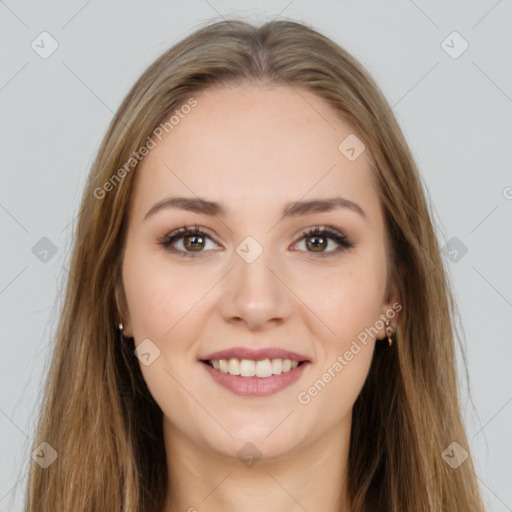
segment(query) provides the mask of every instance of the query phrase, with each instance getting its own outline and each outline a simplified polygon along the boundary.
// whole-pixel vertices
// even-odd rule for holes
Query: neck
[[[322,510],[322,512],[350,512],[346,495],[347,466],[350,434],[350,417],[342,429],[327,433],[315,443],[299,447],[293,452],[273,458],[263,458],[251,467],[246,466],[236,457],[229,458],[198,446],[164,418],[164,437],[166,449],[169,483],[164,512],[216,512],[220,510],[230,512],[298,512]]]

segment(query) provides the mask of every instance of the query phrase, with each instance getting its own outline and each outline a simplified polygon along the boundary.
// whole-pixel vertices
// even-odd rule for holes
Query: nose
[[[277,258],[271,256],[271,251],[263,250],[262,254],[254,261],[249,263],[238,255],[234,253],[234,263],[235,267],[226,277],[219,306],[221,313],[226,322],[244,324],[249,330],[259,330],[282,324],[290,317],[293,308],[292,293],[287,285],[285,273]]]

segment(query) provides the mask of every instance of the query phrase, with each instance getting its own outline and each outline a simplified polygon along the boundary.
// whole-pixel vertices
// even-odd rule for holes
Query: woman
[[[242,21],[224,21],[205,26],[166,52],[144,72],[127,96],[111,124],[89,176],[80,211],[68,286],[35,447],[55,450],[54,462],[31,467],[27,510],[120,511],[237,510],[408,511],[484,511],[459,409],[456,382],[453,327],[454,306],[419,173],[391,110],[372,78],[353,57],[327,38],[303,24],[282,20],[255,27]]]

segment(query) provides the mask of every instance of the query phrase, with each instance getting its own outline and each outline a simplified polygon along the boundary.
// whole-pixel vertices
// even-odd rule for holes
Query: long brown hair
[[[121,511],[154,512],[162,509],[167,488],[167,472],[162,430],[162,413],[146,387],[132,343],[122,342],[116,326],[121,317],[124,294],[120,277],[129,200],[137,165],[125,165],[148,141],[155,128],[173,112],[208,86],[246,81],[288,86],[317,93],[357,134],[369,152],[385,218],[390,253],[391,277],[397,288],[403,306],[397,327],[398,335],[392,347],[377,343],[369,375],[354,406],[348,474],[348,492],[353,512],[384,511],[409,512],[484,511],[470,455],[457,468],[446,461],[445,450],[453,457],[453,441],[469,452],[460,410],[455,365],[455,307],[433,226],[432,211],[420,175],[390,106],[369,74],[350,54],[306,24],[280,19],[256,27],[236,19],[207,24],[171,48],[149,66],[125,98],[110,125],[88,177],[75,230],[67,286],[33,448],[45,441],[58,452],[58,459],[46,469],[31,461],[25,511]]]

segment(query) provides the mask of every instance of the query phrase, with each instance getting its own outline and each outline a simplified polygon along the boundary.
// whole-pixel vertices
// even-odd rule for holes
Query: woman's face
[[[265,456],[276,457],[350,428],[351,410],[368,374],[376,339],[386,338],[381,315],[394,315],[393,298],[386,288],[387,263],[383,214],[369,172],[367,155],[349,127],[338,120],[328,106],[313,93],[284,86],[273,87],[244,84],[225,88],[211,88],[196,96],[197,105],[184,115],[144,158],[136,172],[122,271],[127,304],[124,334],[135,338],[142,372],[151,393],[164,413],[164,425],[203,450],[233,457],[249,441]],[[321,207],[323,201],[337,200],[330,208]],[[184,226],[191,228],[192,233],[175,233]],[[303,235],[318,228],[329,233]],[[187,198],[171,203],[169,198]]]

